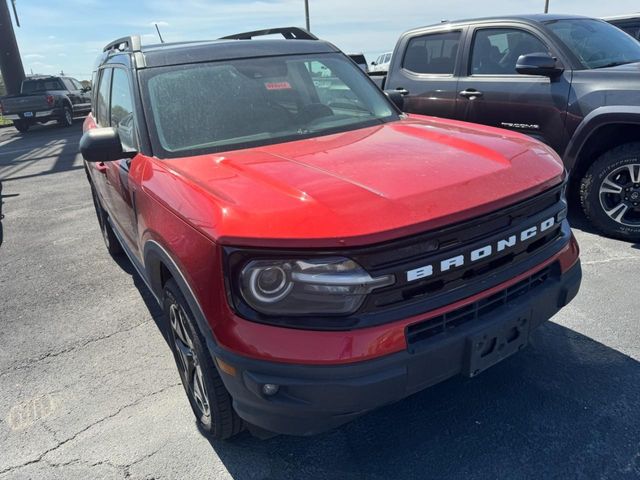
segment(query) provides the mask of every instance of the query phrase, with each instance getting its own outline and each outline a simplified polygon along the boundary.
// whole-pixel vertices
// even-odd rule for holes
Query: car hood
[[[177,213],[217,242],[234,245],[335,247],[371,244],[453,223],[496,210],[545,190],[561,181],[564,171],[561,161],[550,148],[521,134],[454,121],[417,116],[409,116],[399,121],[346,132],[245,150],[152,162],[153,168],[146,174],[145,188],[176,209]]]

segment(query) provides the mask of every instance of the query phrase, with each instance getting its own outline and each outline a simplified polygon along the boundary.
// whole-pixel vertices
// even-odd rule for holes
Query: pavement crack
[[[167,386],[143,396],[134,401],[119,408],[114,412],[102,417],[65,439],[56,443],[56,445],[44,451],[34,459],[0,470],[0,475],[43,461],[48,462],[45,457],[52,453],[94,427],[106,421],[115,417],[124,411],[128,409],[136,406],[148,399],[176,387],[182,384],[178,382]],[[123,466],[123,468],[130,468],[132,464]],[[73,460],[68,463],[74,463]]]
[[[132,327],[126,329],[120,330],[95,338],[90,339],[82,343],[73,345],[58,351],[50,352],[35,358],[27,360],[27,362],[22,364],[10,367],[7,370],[0,372],[0,378],[15,372],[26,369],[40,362],[82,349],[89,345],[106,340],[116,335],[127,333],[153,321],[151,320],[146,320],[146,321],[139,323]]]

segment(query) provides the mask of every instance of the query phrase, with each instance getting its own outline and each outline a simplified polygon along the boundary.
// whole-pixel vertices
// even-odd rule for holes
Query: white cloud
[[[45,58],[45,56],[41,54],[31,53],[32,54],[27,54],[23,55],[23,58],[28,60],[29,59],[41,59]]]

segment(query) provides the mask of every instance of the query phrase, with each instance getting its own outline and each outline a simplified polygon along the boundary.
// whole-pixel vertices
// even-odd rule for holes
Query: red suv
[[[379,406],[388,404],[457,374],[473,376],[524,347],[532,331],[575,297],[581,280],[578,247],[566,219],[565,174],[561,161],[549,147],[522,134],[449,120],[405,114],[345,54],[301,29],[286,28],[234,35],[221,40],[141,47],[138,36],[116,40],[105,48],[94,75],[93,112],[85,121],[81,148],[101,230],[111,254],[126,253],[167,315],[173,351],[187,395],[203,430],[216,438],[228,438],[247,426],[255,433],[312,434],[335,427]],[[285,39],[251,39],[279,32]]]

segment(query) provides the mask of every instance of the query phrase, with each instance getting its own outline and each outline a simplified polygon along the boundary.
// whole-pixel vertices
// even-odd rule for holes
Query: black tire
[[[14,120],[13,123],[14,127],[20,132],[22,133],[26,133],[29,129],[30,125],[29,123],[23,120]]]
[[[94,207],[101,231],[104,242],[110,255],[115,258],[120,257],[123,253],[123,249],[112,228],[108,220],[108,215],[101,205],[93,184],[91,186],[91,190]]]
[[[170,344],[184,388],[201,432],[212,439],[221,440],[230,438],[244,429],[244,423],[234,410],[232,404],[232,399],[224,385],[203,338],[194,320],[188,304],[182,293],[173,279],[169,279],[166,283],[164,289],[164,307],[170,338]],[[195,393],[196,377],[200,379],[205,388],[198,388],[200,396]],[[209,414],[206,413],[207,408],[203,408],[201,397],[205,398]],[[193,363],[190,367],[185,358],[190,358]],[[180,311],[183,315],[179,320],[176,316]],[[195,366],[201,368],[199,377]],[[187,350],[191,351],[191,356],[184,354]]]
[[[628,241],[640,242],[640,143],[636,142],[619,146],[604,153],[590,166],[580,183],[580,202],[585,215],[592,225],[607,236]]]
[[[63,109],[57,121],[59,126],[64,127],[69,127],[73,125],[73,112],[72,108],[68,105],[64,105]]]

